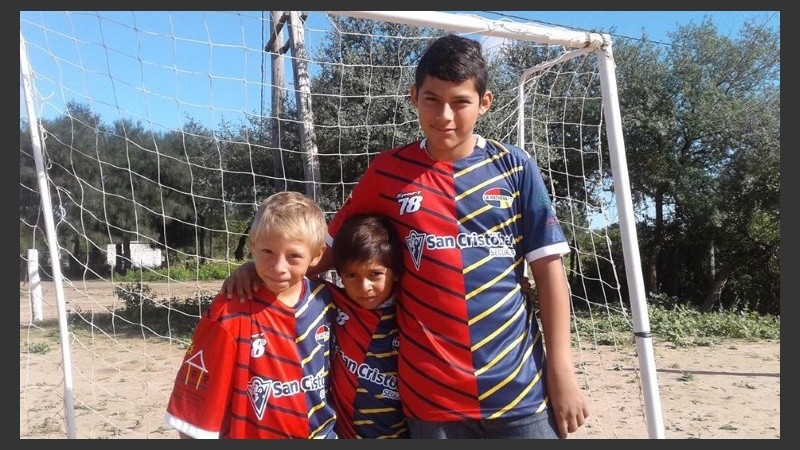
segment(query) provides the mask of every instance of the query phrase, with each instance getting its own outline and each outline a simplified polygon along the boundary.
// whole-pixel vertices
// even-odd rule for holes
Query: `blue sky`
[[[260,26],[251,26],[259,20],[259,11],[247,11],[240,14],[215,14],[214,19],[202,11],[183,11],[170,13],[166,11],[140,12],[111,11],[101,13],[104,19],[102,28],[97,14],[91,11],[80,11],[73,14],[20,11],[20,29],[26,40],[32,64],[37,72],[33,82],[47,100],[39,113],[40,117],[53,118],[70,96],[86,103],[108,123],[121,117],[169,128],[181,126],[187,114],[211,125],[235,115],[242,109],[257,111],[260,106],[259,77],[262,60],[258,49],[261,43]],[[710,17],[721,34],[735,38],[743,23],[748,20],[776,30],[780,28],[780,11],[463,11],[492,19],[529,20],[570,28],[611,33],[612,41],[625,38],[639,39],[644,31],[652,41],[668,43],[668,33],[685,24],[699,24],[705,16]],[[98,75],[112,66],[116,78],[114,83]],[[28,117],[20,88],[20,117]],[[162,37],[173,33],[185,39],[176,43]],[[250,48],[248,58],[237,54],[237,46]],[[213,52],[206,51],[209,39],[218,44]],[[50,49],[58,49],[64,59],[50,56]],[[129,30],[134,26],[142,31],[134,38]],[[210,70],[217,76],[211,84],[207,76]],[[43,22],[49,31],[43,34]],[[77,39],[64,38],[72,34]],[[180,91],[180,102],[175,96]],[[144,90],[150,91],[145,99]]]
[[[745,21],[750,20],[776,30],[780,30],[780,11],[498,11],[494,13],[470,11],[470,13],[480,14],[493,19],[498,19],[504,16],[519,17],[555,25],[592,31],[610,32],[614,29],[613,35],[639,39],[644,30],[651,41],[667,41],[669,32],[675,31],[678,26],[691,23],[700,24],[705,16],[710,17],[722,35],[734,37]]]

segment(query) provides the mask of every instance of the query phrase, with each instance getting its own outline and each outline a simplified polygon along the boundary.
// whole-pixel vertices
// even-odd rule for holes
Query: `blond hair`
[[[285,238],[301,240],[308,243],[309,248],[313,253],[324,250],[327,226],[324,214],[318,204],[311,198],[298,192],[290,191],[284,191],[273,194],[262,203],[257,211],[250,227],[249,236],[251,248],[268,232],[274,232]]]

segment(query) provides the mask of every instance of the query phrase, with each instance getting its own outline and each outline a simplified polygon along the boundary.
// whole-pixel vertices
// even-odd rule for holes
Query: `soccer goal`
[[[489,62],[494,104],[478,125],[479,134],[518,145],[538,160],[572,251],[564,259],[571,292],[576,369],[593,413],[577,437],[620,438],[664,438],[664,431],[627,169],[610,35],[537,23],[448,12],[328,11],[20,11],[20,438],[175,438],[162,419],[174,377],[197,318],[232,270],[247,258],[246,237],[250,219],[258,204],[274,191],[295,190],[310,194],[333,216],[376,153],[422,137],[408,94],[417,61],[432,38],[454,32],[481,41]]]

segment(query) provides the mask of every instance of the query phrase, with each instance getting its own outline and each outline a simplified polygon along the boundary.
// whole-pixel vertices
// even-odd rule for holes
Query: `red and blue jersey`
[[[167,424],[181,432],[195,438],[285,439],[336,438],[334,430],[336,416],[329,399],[329,354],[331,339],[331,328],[336,312],[331,299],[331,290],[324,282],[305,279],[300,299],[294,307],[287,307],[263,287],[255,293],[251,301],[230,300],[223,294],[217,295],[200,319],[175,379],[165,418]]]
[[[544,381],[544,347],[532,306],[526,300],[519,286],[525,264],[545,256],[566,254],[569,249],[539,169],[534,159],[521,149],[479,137],[473,153],[457,161],[435,161],[426,154],[423,141],[384,151],[375,157],[348,199],[328,226],[328,245],[345,219],[357,213],[378,213],[390,217],[405,244],[404,259],[406,270],[397,293],[397,315],[402,344],[398,357],[399,390],[406,416],[428,421],[454,421],[526,415],[546,408],[546,389]]]
[[[336,431],[339,438],[360,438],[381,439],[408,438],[408,431],[398,390],[397,369],[397,357],[399,338],[396,320],[396,309],[394,297],[376,309],[366,309],[356,304],[342,291],[333,299],[339,310],[333,329],[334,341],[331,353],[332,394],[331,398],[337,413]]]

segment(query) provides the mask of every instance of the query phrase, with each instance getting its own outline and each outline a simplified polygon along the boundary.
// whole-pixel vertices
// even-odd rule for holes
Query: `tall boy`
[[[519,148],[473,134],[477,119],[491,107],[493,96],[486,86],[488,74],[479,42],[449,34],[433,41],[419,62],[410,94],[426,139],[379,153],[328,227],[328,245],[332,244],[343,221],[355,214],[368,212],[388,215],[405,244],[404,259],[406,271],[398,295],[398,321],[402,343],[399,353],[399,386],[412,438],[564,438],[583,424],[589,410],[575,377],[570,344],[570,299],[561,257],[570,251],[535,160]],[[543,330],[539,330],[532,305],[527,303],[519,285],[525,264],[529,263],[536,286]],[[250,288],[247,264],[222,284],[224,292],[247,295]],[[330,269],[328,251],[314,272]]]
[[[327,398],[329,387],[329,351],[332,322],[335,318],[330,289],[321,281],[312,281],[305,276],[308,268],[319,262],[325,247],[325,218],[319,206],[311,199],[297,192],[280,192],[269,197],[260,207],[251,226],[249,237],[257,277],[261,287],[252,294],[252,302],[230,302],[225,295],[217,295],[201,318],[177,374],[165,417],[166,423],[180,432],[181,438],[334,438],[335,413]]]

